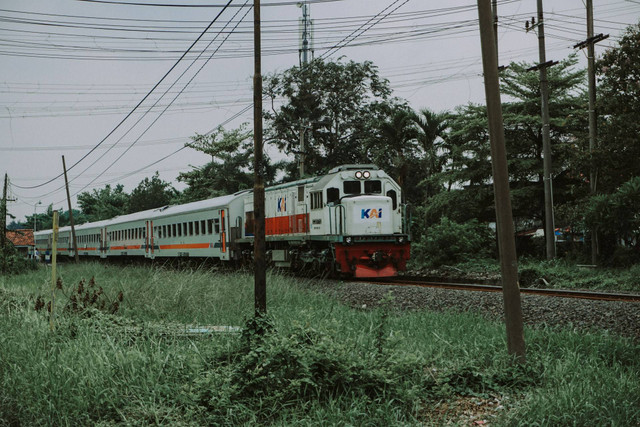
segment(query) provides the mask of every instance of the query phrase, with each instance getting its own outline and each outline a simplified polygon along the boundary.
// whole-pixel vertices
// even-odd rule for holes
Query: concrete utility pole
[[[490,0],[478,0],[478,6],[482,54],[490,138],[498,240],[501,269],[508,351],[520,363],[524,363],[526,359],[521,303],[518,281],[514,229],[510,199],[509,183],[501,103],[500,96],[498,71],[494,35],[492,28],[492,20]]]
[[[262,115],[262,87],[261,64],[261,36],[260,13],[260,0],[254,0],[254,102],[254,200],[254,266],[255,270],[254,283],[255,305],[255,317],[266,315],[266,267],[265,254],[266,250],[265,239],[265,193],[263,173],[263,138]]]
[[[600,34],[594,37],[593,12],[593,4],[592,0],[587,0],[586,5],[587,33],[587,40],[577,44],[573,47],[582,49],[587,46],[588,68],[589,113],[589,151],[591,154],[597,146],[597,122],[596,99],[595,55],[595,44],[609,37],[609,35]],[[597,228],[591,231],[591,254],[592,264],[597,264],[598,256],[598,239]],[[590,192],[592,195],[596,194],[597,188],[598,171],[596,166],[592,164],[590,172]]]
[[[74,253],[75,262],[79,264],[79,257],[74,223],[72,207],[71,202],[68,182],[66,165],[64,156],[62,156],[63,169],[65,181],[66,192],[68,203],[69,216],[72,235],[72,241]]]
[[[547,73],[546,69],[551,66],[557,64],[557,62],[546,60],[543,9],[542,0],[537,0],[537,22],[531,22],[531,26],[527,25],[527,31],[538,28],[539,54],[539,65],[527,69],[530,71],[539,70],[540,76],[541,108],[543,147],[543,172],[545,211],[545,225],[546,255],[547,259],[554,259],[556,255],[555,244],[555,232],[553,206],[552,181],[551,170],[552,172],[552,159],[550,141],[550,130],[548,84]]]

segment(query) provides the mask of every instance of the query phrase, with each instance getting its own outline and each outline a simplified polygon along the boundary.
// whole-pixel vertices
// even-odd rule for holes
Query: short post
[[[57,283],[57,249],[58,229],[59,215],[58,211],[53,211],[53,223],[52,246],[52,255],[51,262],[52,270],[51,293],[50,320],[50,330],[53,331],[54,329],[54,323],[55,295],[55,291]]]

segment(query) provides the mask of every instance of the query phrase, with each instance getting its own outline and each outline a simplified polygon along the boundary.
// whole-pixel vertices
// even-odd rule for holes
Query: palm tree
[[[394,175],[404,194],[404,187],[409,169],[410,161],[416,156],[417,146],[418,130],[413,119],[415,113],[407,107],[399,106],[391,113],[390,117],[380,124],[379,129],[379,139],[382,144],[376,144],[374,150],[376,163],[386,166]]]
[[[437,113],[425,108],[414,114],[412,118],[418,129],[418,141],[420,146],[424,152],[424,165],[426,169],[426,198],[431,196],[436,192],[432,187],[431,178],[442,170],[442,162],[438,154],[439,149],[444,147],[446,132],[449,127],[448,117],[449,113]]]

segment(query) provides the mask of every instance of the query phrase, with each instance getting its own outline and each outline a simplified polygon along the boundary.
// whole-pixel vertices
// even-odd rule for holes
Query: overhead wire
[[[86,154],[66,170],[68,171],[72,169],[91,154],[115,132],[142,104],[155,90],[158,85],[172,72],[187,54],[206,33],[213,24],[222,14],[227,8],[223,8],[210,23],[205,29],[174,64],[142,99],[107,135]],[[61,177],[63,172],[55,177],[43,183],[33,186],[21,186],[14,184],[17,188],[26,189],[33,189],[41,187],[50,183]],[[228,6],[234,0],[229,0],[227,4]]]
[[[214,50],[209,57],[194,74],[184,85],[183,87],[156,118],[149,125],[130,145],[123,153],[119,156],[101,173],[75,194],[77,194],[89,186],[106,171],[108,170],[124,156],[157,121],[161,118],[163,114],[182,93],[215,55],[222,44],[224,44],[233,32],[233,30],[228,33],[217,49]],[[206,51],[217,38],[220,33],[218,33],[214,39],[202,50],[202,55]],[[250,6],[236,26],[244,19],[252,8]],[[182,78],[188,69],[188,67],[176,80],[176,82]],[[244,6],[246,6],[249,0],[245,0]],[[241,10],[243,9],[237,9],[236,16]],[[190,66],[195,64],[195,59]]]

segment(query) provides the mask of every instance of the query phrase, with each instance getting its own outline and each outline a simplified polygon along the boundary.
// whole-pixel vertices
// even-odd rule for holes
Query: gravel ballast
[[[362,282],[323,281],[312,286],[331,294],[342,302],[355,308],[372,308],[380,305],[389,292],[393,296],[392,303],[397,309],[408,310],[419,310],[426,309],[435,311],[476,312],[491,320],[502,320],[504,314],[502,294],[494,292],[478,292],[406,286],[379,285]],[[640,343],[640,303],[633,302],[600,301],[521,294],[523,317],[525,324],[531,326],[568,327],[583,331],[596,330],[606,330],[614,334],[631,338]]]

